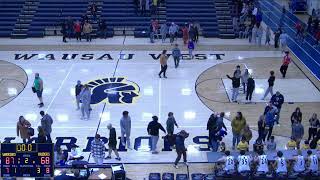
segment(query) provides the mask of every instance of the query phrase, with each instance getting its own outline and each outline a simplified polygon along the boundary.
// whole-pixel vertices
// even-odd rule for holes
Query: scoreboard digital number
[[[53,144],[19,144],[11,143],[5,144],[1,144],[1,177],[52,177],[54,168],[53,163]]]

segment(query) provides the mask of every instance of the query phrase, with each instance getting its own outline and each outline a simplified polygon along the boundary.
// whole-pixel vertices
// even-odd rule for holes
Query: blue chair
[[[191,175],[192,179],[193,180],[203,180],[204,178],[204,174],[199,173],[195,173]]]
[[[186,174],[176,174],[176,180],[189,180],[188,175]]]
[[[174,180],[174,174],[172,173],[163,173],[162,176],[162,180]]]
[[[149,180],[161,180],[161,174],[159,173],[150,173],[149,176]]]

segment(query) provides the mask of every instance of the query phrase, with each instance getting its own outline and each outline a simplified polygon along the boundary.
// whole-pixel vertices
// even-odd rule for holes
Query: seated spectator
[[[305,140],[303,146],[302,144],[302,148],[300,149],[305,150],[309,150],[310,148],[309,141],[307,140]]]
[[[245,137],[242,137],[242,138],[238,145],[237,146],[237,150],[242,151],[248,151],[249,150],[249,146],[247,141],[246,141]]]
[[[271,135],[270,140],[267,141],[266,146],[268,151],[275,151],[277,146],[277,145],[275,141],[275,137],[273,135],[272,137]]]
[[[92,16],[93,16],[94,20],[96,20],[97,16],[96,17],[97,8],[96,4],[93,2],[90,7],[90,11]]]
[[[290,150],[295,150],[297,146],[296,142],[294,138],[295,137],[291,137],[286,146],[287,149]]]
[[[81,160],[85,158],[82,156],[82,150],[77,145],[73,144],[71,147],[71,153],[70,151],[68,158],[66,159],[71,160]]]
[[[64,165],[67,159],[67,157],[65,155],[64,151],[59,147],[58,146],[55,152],[54,150],[54,156],[55,162],[54,160],[55,164]]]
[[[257,153],[264,150],[264,146],[262,140],[258,138],[253,145],[253,151]]]

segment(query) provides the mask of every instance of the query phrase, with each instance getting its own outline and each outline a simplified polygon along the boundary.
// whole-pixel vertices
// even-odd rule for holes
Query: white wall
[[[320,0],[307,0],[308,10],[308,14],[310,14],[311,16],[312,10],[313,9],[317,9],[315,10],[320,9]]]

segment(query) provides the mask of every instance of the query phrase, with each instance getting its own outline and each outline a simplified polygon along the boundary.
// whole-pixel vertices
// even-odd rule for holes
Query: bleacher
[[[9,37],[11,34],[18,18],[23,7],[25,1],[23,0],[0,0],[0,37]]]
[[[181,27],[186,23],[194,22],[200,24],[200,28],[203,36],[208,37],[218,37],[219,33],[218,24],[214,2],[213,0],[166,0],[167,16],[167,22],[174,22]]]

